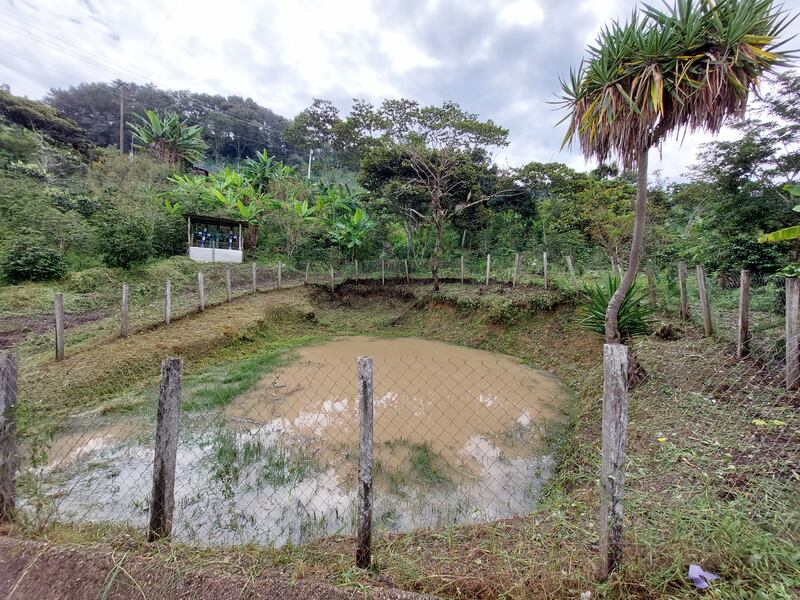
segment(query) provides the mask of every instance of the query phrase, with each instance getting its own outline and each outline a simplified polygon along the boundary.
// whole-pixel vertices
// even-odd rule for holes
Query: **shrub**
[[[99,236],[98,245],[105,264],[110,267],[128,268],[135,264],[141,263],[151,256],[153,252],[151,223],[141,215],[122,213],[107,213],[103,213],[99,228]]]
[[[43,237],[36,231],[26,228],[21,230],[9,245],[7,254],[0,263],[0,272],[4,280],[10,283],[16,283],[27,280],[36,281],[42,281],[59,278],[66,273],[66,265],[62,256],[55,250],[47,245]]]
[[[624,339],[649,334],[653,324],[653,309],[642,301],[647,295],[647,290],[641,291],[638,281],[634,282],[621,303],[618,317],[620,333]],[[620,283],[620,276],[608,276],[605,283],[587,287],[585,291],[587,303],[579,309],[580,318],[579,325],[586,330],[605,335],[605,313],[610,300]]]
[[[153,223],[153,236],[152,241],[154,254],[161,257],[167,257],[185,253],[187,242],[186,221],[181,215],[171,215],[160,213],[155,216]]]

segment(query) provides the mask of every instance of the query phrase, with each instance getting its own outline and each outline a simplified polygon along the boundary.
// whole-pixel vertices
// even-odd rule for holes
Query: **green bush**
[[[152,240],[153,252],[156,256],[163,257],[168,257],[185,253],[187,245],[187,230],[185,218],[179,215],[171,215],[160,213],[155,216],[153,223],[153,236]]]
[[[621,302],[618,318],[619,331],[623,339],[649,334],[653,324],[653,309],[642,301],[648,295],[646,290],[640,291],[639,281],[635,281]],[[580,319],[579,325],[586,330],[605,335],[605,313],[611,298],[619,286],[621,277],[608,275],[605,284],[590,285],[585,291],[587,302],[579,310]]]
[[[153,254],[153,246],[152,242],[153,234],[151,222],[142,215],[108,212],[101,215],[98,244],[103,261],[107,266],[126,268],[143,262]]]
[[[35,281],[42,281],[59,278],[66,273],[66,265],[62,257],[58,252],[47,245],[43,237],[37,232],[27,228],[19,231],[18,235],[11,241],[6,255],[0,262],[0,273],[6,282],[15,283],[28,280]]]

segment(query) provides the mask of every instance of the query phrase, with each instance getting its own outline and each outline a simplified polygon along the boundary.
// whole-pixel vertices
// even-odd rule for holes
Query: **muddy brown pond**
[[[183,414],[177,462],[175,538],[212,543],[254,542],[278,545],[354,530],[358,460],[358,419],[355,358],[360,355],[373,357],[374,371],[375,506],[374,519],[378,529],[394,531],[503,518],[532,510],[553,465],[545,437],[562,423],[568,394],[551,374],[525,366],[512,357],[422,339],[351,337],[299,349],[288,365],[263,377],[254,387],[218,410]],[[47,466],[41,469],[45,489],[61,520],[122,522],[141,527],[146,523],[152,464],[152,423],[127,420],[72,434],[55,439]]]

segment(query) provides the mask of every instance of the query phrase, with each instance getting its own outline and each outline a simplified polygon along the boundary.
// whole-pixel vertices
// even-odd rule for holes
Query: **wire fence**
[[[168,519],[173,537],[210,544],[258,543],[278,546],[336,534],[355,534],[363,524],[365,464],[369,464],[370,525],[377,532],[496,520],[532,511],[552,470],[569,412],[566,389],[549,375],[498,356],[454,357],[451,348],[432,348],[422,354],[392,349],[388,339],[373,347],[352,346],[336,350],[310,350],[291,361],[258,371],[247,364],[206,365],[198,362],[180,368],[177,430],[163,431],[164,357],[169,355],[169,327],[162,343],[146,351],[119,338],[120,352],[103,364],[80,359],[92,323],[79,317],[86,298],[76,298],[64,293],[63,330],[40,334],[46,345],[63,346],[62,359],[19,368],[14,353],[4,353],[0,373],[3,469],[0,484],[0,512],[39,529],[55,522],[114,524],[143,528],[167,495],[175,502]],[[643,370],[631,393],[631,410],[639,423],[657,419],[660,410],[685,415],[657,437],[647,453],[670,453],[760,507],[781,507],[800,470],[800,394],[790,373],[797,372],[797,285],[774,277],[751,276],[745,289],[738,280],[705,277],[701,269],[689,269],[682,285],[678,266],[641,274],[642,292],[663,320],[653,335],[632,344]],[[342,263],[207,265],[164,284],[148,282],[128,286],[126,316],[123,299],[105,311],[106,328],[113,337],[135,333],[253,293],[309,284],[335,288],[346,280],[382,287],[428,283],[429,262],[380,259]],[[463,255],[442,260],[439,271],[444,286],[470,285],[505,294],[516,288],[548,288],[572,297],[609,274],[603,265],[573,264],[571,257],[508,252],[492,256]],[[354,357],[373,356],[371,405],[373,446],[364,449],[363,392]],[[171,487],[158,483],[160,451],[175,463]],[[749,290],[744,332],[740,311],[742,289]]]

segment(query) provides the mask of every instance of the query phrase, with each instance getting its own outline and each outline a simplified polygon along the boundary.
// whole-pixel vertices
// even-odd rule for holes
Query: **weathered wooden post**
[[[488,286],[490,282],[491,264],[491,254],[487,254],[486,261],[486,270],[485,285]]]
[[[654,272],[651,265],[648,264],[646,271],[646,275],[648,287],[650,305],[653,309],[657,309],[658,305],[657,290]]]
[[[599,543],[600,551],[600,574],[604,579],[621,561],[623,550],[623,511],[626,439],[627,435],[627,390],[628,348],[621,344],[605,344],[603,354],[604,372],[602,423],[602,445],[601,458]]]
[[[335,288],[334,281],[334,269],[332,265],[330,267],[330,280],[331,292],[334,292]]]
[[[549,280],[548,273],[548,257],[547,252],[543,252],[543,271],[544,285],[545,289],[548,289]]]
[[[708,296],[707,283],[704,268],[702,264],[696,265],[697,281],[703,319],[705,336],[707,337],[712,335],[712,326],[710,308]]]
[[[151,499],[148,541],[152,542],[170,535],[174,509],[174,496],[175,474],[179,428],[182,368],[183,360],[176,357],[168,357],[161,364],[161,378],[157,414],[153,470],[153,482]]]
[[[60,292],[56,292],[54,299],[55,329],[56,361],[60,361],[64,359],[64,315],[63,294]]]
[[[231,274],[230,267],[227,267],[225,272],[226,276],[226,301],[230,303],[232,299],[231,280]]]
[[[381,281],[382,285],[385,285],[385,260],[381,258]]]
[[[169,325],[171,321],[171,280],[167,278],[165,288],[165,324]]]
[[[356,560],[357,567],[367,569],[371,561],[372,513],[373,453],[373,362],[371,357],[360,356],[356,359],[358,382],[359,429],[358,495],[359,503]]]
[[[280,289],[282,284],[282,263],[279,261],[277,264],[277,289]]]
[[[520,254],[516,252],[515,256],[513,272],[512,279],[512,286],[516,286],[518,281],[520,262]]]
[[[465,278],[464,256],[463,253],[460,257],[460,280],[461,284],[464,284]]]
[[[800,332],[798,328],[798,313],[800,309],[800,278],[793,277],[785,279],[786,299],[785,305],[786,315],[785,333],[786,343],[786,390],[800,389]]]
[[[404,260],[405,274],[407,284],[410,284],[409,264],[407,259]]]
[[[750,270],[741,270],[740,277],[740,291],[739,308],[737,332],[737,341],[736,354],[737,358],[741,359],[747,355],[749,350],[749,307],[750,285]]]
[[[204,312],[205,306],[205,302],[204,279],[204,275],[202,272],[198,272],[198,283],[199,305],[199,310]]]
[[[12,350],[0,351],[0,523],[12,522],[15,516],[16,494],[16,474],[18,462],[16,430],[16,417],[15,412],[18,390],[17,385],[18,366],[16,353]]]
[[[129,285],[123,282],[122,287],[121,319],[120,326],[120,336],[124,338],[128,338],[129,312]]]
[[[689,318],[687,283],[687,272],[685,263],[681,261],[678,265],[679,286],[680,292],[680,317],[685,320]]]
[[[572,257],[568,255],[566,256],[566,260],[571,281],[573,287],[576,291],[578,288],[578,286],[573,264]]]
[[[252,292],[257,292],[257,263],[253,261],[252,266],[252,285],[251,283]]]
[[[309,273],[310,265],[310,261],[307,261],[305,271],[304,281],[304,285],[308,284]]]

